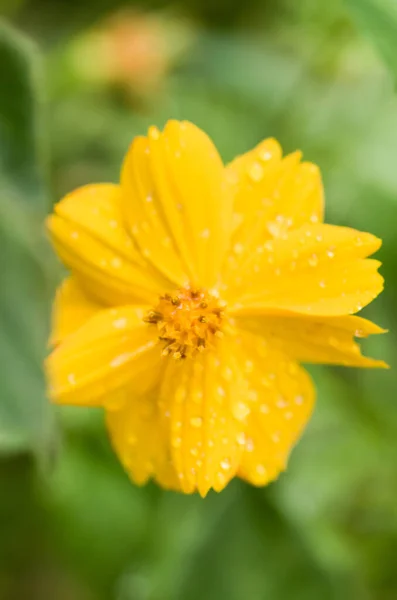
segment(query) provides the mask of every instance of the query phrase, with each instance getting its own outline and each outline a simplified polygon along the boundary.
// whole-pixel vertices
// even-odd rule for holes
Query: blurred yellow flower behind
[[[120,85],[139,95],[153,93],[162,83],[169,70],[191,44],[194,38],[193,28],[187,22],[177,18],[156,13],[147,13],[129,10],[116,13],[93,29],[84,33],[72,44],[70,56],[73,69],[84,80],[110,85],[115,84]]]
[[[58,204],[48,222],[54,246],[71,273],[58,292],[54,312],[53,351],[47,362],[51,397],[56,403],[105,407],[113,446],[132,479],[141,485],[151,477],[166,488],[205,496],[210,488],[220,492],[235,475],[257,485],[265,485],[285,469],[290,452],[311,415],[315,395],[311,379],[299,363],[324,363],[368,367],[386,367],[384,362],[362,356],[354,339],[383,332],[377,325],[353,315],[379,295],[384,282],[378,273],[379,261],[366,258],[377,250],[381,242],[370,234],[323,223],[323,189],[318,167],[302,161],[299,151],[284,157],[278,143],[270,138],[225,167],[208,136],[189,122],[169,121],[162,133],[153,126],[146,137],[136,137],[124,161],[120,184],[92,184],[74,191]]]

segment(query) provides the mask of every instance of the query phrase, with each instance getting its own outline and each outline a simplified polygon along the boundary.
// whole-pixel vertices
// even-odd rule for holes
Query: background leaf
[[[36,202],[37,207],[45,208],[45,201],[47,194],[44,183],[46,159],[45,130],[43,119],[43,104],[44,82],[37,50],[32,42],[0,21],[0,74],[2,90],[7,91],[0,94],[0,176],[2,180],[8,181],[19,194],[22,201]]]
[[[42,106],[37,96],[42,93],[39,78],[39,60],[33,45],[3,24],[0,28],[0,80],[3,91],[0,95],[0,251],[2,259],[2,266],[0,294],[0,317],[2,325],[0,332],[0,450],[18,450],[29,448],[41,453],[48,448],[52,435],[52,414],[45,395],[45,386],[42,368],[46,345],[50,294],[51,290],[46,245],[42,235],[42,220],[44,216],[46,193],[44,177]]]
[[[397,3],[393,0],[346,0],[346,3],[358,25],[369,38],[380,53],[389,69],[396,85],[397,85]]]

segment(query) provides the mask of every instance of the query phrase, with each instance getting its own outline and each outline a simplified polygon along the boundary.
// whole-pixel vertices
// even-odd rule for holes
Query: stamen
[[[158,305],[145,316],[144,321],[157,326],[160,341],[164,342],[163,356],[171,356],[178,361],[193,356],[197,352],[202,352],[216,343],[216,338],[223,336],[220,330],[225,308],[216,297],[205,290],[186,288],[182,288],[172,295],[167,293],[160,296]]]

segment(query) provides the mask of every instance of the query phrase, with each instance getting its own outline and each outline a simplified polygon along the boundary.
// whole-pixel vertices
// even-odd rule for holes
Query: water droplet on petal
[[[236,243],[233,248],[235,254],[240,255],[244,252],[244,246],[240,243]]]
[[[262,476],[266,474],[266,467],[264,465],[260,464],[259,463],[256,467],[256,470],[257,474]]]
[[[190,423],[193,427],[197,428],[201,427],[202,423],[202,418],[200,417],[194,417],[190,419]]]
[[[231,465],[230,460],[228,458],[225,458],[221,461],[220,465],[222,469],[226,470],[230,469]]]
[[[314,254],[310,256],[308,260],[309,265],[313,267],[317,266],[318,262],[319,262],[318,257],[316,254]]]
[[[247,405],[242,402],[238,402],[233,408],[233,413],[234,417],[238,420],[243,420],[251,413],[250,409]]]
[[[255,162],[249,167],[248,172],[248,174],[251,179],[256,182],[258,182],[262,179],[264,172],[264,170],[261,164],[257,162]]]
[[[244,445],[246,442],[246,436],[244,432],[240,432],[236,437],[236,441],[238,445]]]
[[[248,439],[247,440],[245,446],[246,451],[249,452],[253,452],[254,450],[254,443],[252,439],[250,438]]]
[[[122,329],[126,327],[127,325],[127,319],[124,317],[123,317],[113,321],[113,327],[115,327],[117,329]]]

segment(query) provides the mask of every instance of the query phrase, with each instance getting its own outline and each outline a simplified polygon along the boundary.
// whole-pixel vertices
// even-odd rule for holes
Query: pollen
[[[221,326],[224,317],[225,305],[207,290],[190,288],[181,288],[173,294],[166,294],[160,297],[158,304],[148,312],[144,319],[146,323],[157,325],[159,340],[164,343],[162,354],[166,356],[171,356],[176,360],[192,357],[198,352],[203,352],[206,348],[214,346],[216,338],[222,336]]]

